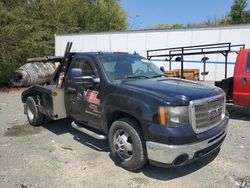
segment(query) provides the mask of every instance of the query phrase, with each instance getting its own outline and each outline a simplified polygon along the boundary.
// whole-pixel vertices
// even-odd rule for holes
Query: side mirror
[[[83,72],[81,68],[72,68],[70,74],[71,72],[71,76],[74,81],[79,84],[82,84],[87,87],[93,87],[98,84],[100,83],[100,78],[95,76],[84,76]]]
[[[82,79],[84,86],[92,88],[99,84],[100,82],[100,78],[95,76],[83,76]]]
[[[160,68],[160,70],[164,73],[165,73],[165,69],[162,65]]]
[[[98,77],[94,77],[96,76],[92,77],[92,79],[93,83],[97,84],[100,83],[100,78]]]
[[[79,79],[83,77],[83,73],[82,69],[78,68],[72,68],[71,71],[71,77],[74,79]]]

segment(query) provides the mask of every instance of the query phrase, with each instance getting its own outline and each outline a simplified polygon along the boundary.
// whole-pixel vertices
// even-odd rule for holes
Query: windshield
[[[155,65],[150,61],[142,57],[134,55],[109,55],[105,56],[99,57],[100,60],[103,65],[106,74],[111,81],[115,81],[133,79],[147,78],[151,78],[163,75],[162,71]]]

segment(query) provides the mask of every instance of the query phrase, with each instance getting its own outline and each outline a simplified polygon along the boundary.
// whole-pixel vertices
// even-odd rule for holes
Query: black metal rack
[[[243,44],[233,45],[229,42],[225,43],[207,44],[206,45],[186,46],[182,47],[166,48],[161,49],[147,50],[147,58],[149,59],[157,57],[166,57],[164,61],[169,61],[169,68],[171,71],[171,63],[173,58],[176,57],[175,61],[180,61],[181,63],[181,76],[183,79],[183,74],[184,56],[195,55],[217,54],[222,54],[225,58],[225,78],[227,78],[227,70],[228,58],[228,54],[233,52],[238,53],[239,49],[241,48],[245,49],[245,44]]]
[[[27,59],[28,64],[29,63],[38,62],[43,62],[45,63],[50,61],[53,62],[60,62],[67,61],[70,56],[70,51],[72,47],[73,42],[72,44],[72,42],[67,42],[66,48],[65,51],[64,56],[46,56],[42,57],[32,58]]]
[[[29,63],[38,62],[43,62],[45,63],[50,61],[53,62],[59,62],[63,61],[64,57],[62,56],[47,56],[43,57],[31,58],[27,59],[28,64]]]

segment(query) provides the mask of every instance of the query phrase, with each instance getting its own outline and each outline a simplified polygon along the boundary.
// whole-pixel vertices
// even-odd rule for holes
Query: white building
[[[147,50],[175,47],[219,43],[230,42],[233,44],[246,44],[246,48],[250,47],[250,25],[237,25],[235,26],[200,28],[176,29],[152,30],[142,30],[118,32],[81,33],[73,34],[59,34],[55,35],[55,55],[63,55],[67,42],[69,41],[73,42],[72,51],[74,52],[78,51],[85,52],[101,51],[106,52],[115,52],[120,51],[133,53],[134,51],[147,58]],[[206,55],[209,59],[206,68],[209,73],[206,77],[206,80],[220,80],[224,78],[224,65],[225,59],[223,55],[219,54],[215,55]],[[201,62],[202,55],[198,56],[190,56],[185,58],[184,68],[199,68],[201,73],[203,70],[203,65]],[[233,76],[234,65],[237,54],[232,52],[228,57],[228,77]],[[153,61],[158,66],[164,66],[167,71],[169,67],[168,61]],[[180,68],[180,62],[172,62],[172,69]]]

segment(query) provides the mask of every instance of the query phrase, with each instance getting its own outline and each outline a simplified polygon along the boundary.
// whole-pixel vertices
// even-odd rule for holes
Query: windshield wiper
[[[156,78],[164,76],[167,77],[165,74],[160,74],[162,75],[156,75],[149,78]]]
[[[143,75],[130,75],[125,77],[126,79],[135,78],[145,78],[149,79],[150,77]]]

